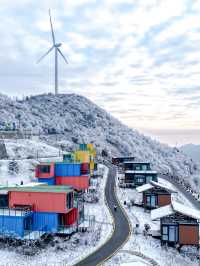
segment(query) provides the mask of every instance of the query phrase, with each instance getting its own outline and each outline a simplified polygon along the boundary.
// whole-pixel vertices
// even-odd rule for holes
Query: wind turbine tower
[[[58,93],[58,53],[62,57],[66,64],[68,64],[68,62],[64,55],[61,51],[60,48],[62,44],[63,43],[57,43],[55,39],[55,35],[54,33],[53,26],[52,22],[50,8],[49,11],[49,16],[51,29],[52,39],[52,44],[53,44],[51,48],[36,62],[38,63],[43,60],[43,58],[47,56],[48,54],[54,50],[55,54],[55,95],[59,94]]]

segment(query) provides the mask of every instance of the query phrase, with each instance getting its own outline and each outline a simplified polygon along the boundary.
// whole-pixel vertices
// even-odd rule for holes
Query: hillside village
[[[113,230],[115,223],[124,221],[124,225],[127,229],[127,233],[122,234],[122,243],[126,241],[117,254],[111,256],[110,260],[105,261],[105,265],[124,265],[129,262],[144,265],[197,265],[198,261],[199,229],[198,220],[200,220],[199,205],[199,191],[196,185],[199,181],[199,165],[193,161],[177,149],[161,144],[130,129],[85,98],[70,94],[66,102],[65,97],[48,95],[42,95],[29,98],[22,101],[15,101],[2,95],[1,102],[4,110],[1,122],[2,145],[6,152],[6,158],[0,159],[0,202],[3,209],[0,213],[0,230],[3,241],[0,254],[9,258],[5,260],[12,265],[13,261],[19,261],[21,265],[36,265],[39,259],[53,264],[57,262],[71,265],[80,264],[83,259],[83,265],[89,265],[87,259],[90,253],[96,253],[103,244],[112,240]],[[112,196],[116,193],[119,203],[114,198],[107,202],[107,194],[108,184],[112,181],[112,187],[116,181],[116,192]],[[20,127],[5,129],[6,123],[18,125],[20,113]],[[57,121],[52,120],[53,113],[49,112],[51,107],[58,114]],[[16,222],[10,224],[9,216],[16,217]],[[113,209],[113,204],[120,204],[117,209]],[[53,202],[58,201],[59,209]],[[87,252],[83,253],[84,247],[87,247]],[[42,115],[39,108],[44,108]],[[88,120],[88,112],[92,116]],[[127,215],[121,212],[121,207]],[[56,194],[60,197],[54,199]],[[15,246],[15,251],[11,248]],[[48,201],[49,205],[44,203]]]

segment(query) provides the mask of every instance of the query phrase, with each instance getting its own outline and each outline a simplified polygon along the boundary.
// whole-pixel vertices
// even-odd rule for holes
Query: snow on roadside
[[[129,207],[126,205],[124,205],[124,201],[128,202],[132,199],[140,199],[141,195],[134,189],[127,189],[117,187],[117,194],[120,201],[122,205],[123,205],[132,225],[133,231],[129,240],[124,246],[122,250],[136,251],[149,257],[153,259],[161,266],[169,266],[173,265],[180,266],[197,266],[197,260],[189,258],[187,255],[179,254],[178,251],[173,248],[167,247],[161,247],[160,240],[155,239],[150,236],[144,236],[142,233],[145,223],[149,224],[153,230],[158,229],[159,227],[159,222],[155,221],[151,221],[150,212],[145,212],[143,208],[134,206]],[[133,260],[135,256],[120,252],[103,265],[107,266],[118,266]],[[136,223],[139,223],[139,227],[138,234],[135,233],[135,227]],[[138,259],[138,265],[141,258],[137,257],[136,262]],[[145,265],[151,265],[148,261]],[[192,250],[196,253],[196,248]],[[184,198],[185,202],[188,201]],[[164,180],[163,182],[168,182]],[[181,197],[184,197],[182,194]]]
[[[16,265],[27,266],[42,266],[46,265],[50,266],[61,265],[65,265],[69,266],[72,265],[84,257],[96,250],[100,246],[108,239],[112,232],[113,227],[111,223],[112,223],[112,219],[108,209],[107,208],[104,201],[104,189],[106,184],[108,173],[108,169],[106,166],[100,165],[100,171],[103,171],[103,178],[101,179],[99,184],[100,200],[99,202],[95,204],[93,203],[85,205],[85,209],[86,215],[95,215],[95,219],[99,222],[106,222],[105,224],[95,223],[93,230],[85,233],[78,233],[74,234],[70,240],[66,241],[59,238],[55,238],[56,244],[40,250],[39,254],[32,257],[28,256],[24,256],[15,252],[15,250],[11,248],[7,249],[0,249],[0,266],[4,266],[7,265],[12,266]]]

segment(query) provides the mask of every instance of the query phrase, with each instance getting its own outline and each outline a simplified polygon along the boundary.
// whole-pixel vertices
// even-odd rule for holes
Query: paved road
[[[126,240],[130,232],[130,229],[128,221],[126,217],[122,211],[116,199],[114,191],[115,183],[115,171],[113,167],[109,167],[110,171],[109,172],[108,178],[105,190],[105,194],[107,201],[109,207],[113,215],[115,223],[115,229],[113,234],[110,240],[98,250],[94,253],[80,262],[75,265],[77,266],[91,266],[100,265],[103,261],[114,253]],[[117,211],[115,212],[114,213],[113,206],[117,204]]]
[[[168,181],[174,185],[182,194],[183,192],[183,194],[196,208],[200,209],[200,202],[195,199],[190,192],[186,191],[181,185],[171,178],[165,175],[161,175],[161,179],[162,178]]]

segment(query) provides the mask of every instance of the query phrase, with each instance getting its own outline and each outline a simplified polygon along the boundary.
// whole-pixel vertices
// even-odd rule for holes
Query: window
[[[157,199],[156,195],[148,195],[147,198],[147,206],[156,207],[157,203]]]
[[[66,201],[67,209],[69,209],[73,208],[73,193],[67,193],[67,198],[66,200],[67,202]]]
[[[138,170],[142,170],[141,169],[140,165],[136,165],[135,168],[136,172]]]
[[[172,242],[178,242],[178,226],[176,225],[165,225],[167,226],[162,226],[162,240]]]
[[[145,171],[147,170],[147,165],[142,165],[142,170]]]
[[[152,179],[152,176],[146,176],[146,183],[150,183],[148,182],[152,181],[153,177]]]
[[[168,241],[168,226],[163,226],[162,229],[162,240],[167,241]]]
[[[136,183],[144,183],[144,176],[140,175],[135,175],[135,179]]]
[[[39,166],[39,172],[42,173],[50,173],[50,165],[43,165]]]

